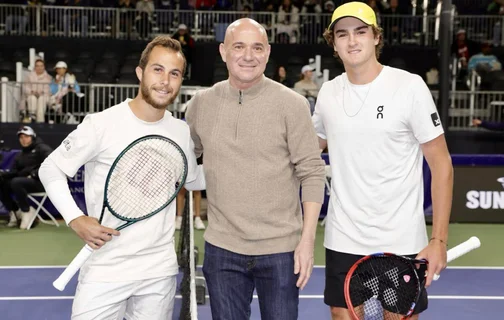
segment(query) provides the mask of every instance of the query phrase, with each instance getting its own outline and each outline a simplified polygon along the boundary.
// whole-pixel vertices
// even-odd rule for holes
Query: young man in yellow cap
[[[429,263],[426,285],[430,285],[434,274],[439,274],[446,266],[446,247],[452,198],[453,172],[450,155],[447,149],[442,125],[430,92],[421,77],[407,72],[379,64],[378,59],[383,44],[382,29],[377,25],[375,13],[368,5],[360,2],[350,2],[339,7],[334,11],[331,22],[324,36],[329,45],[334,48],[334,53],[343,63],[346,72],[332,80],[324,83],[319,93],[314,114],[312,119],[318,135],[321,150],[328,147],[332,174],[330,202],[327,216],[324,245],[326,249],[326,282],[324,302],[331,307],[332,319],[350,319],[344,296],[344,280],[349,268],[360,258],[369,254],[386,251],[408,256],[427,259]],[[432,173],[433,227],[430,241],[427,235],[423,209],[423,186],[422,167],[424,155]],[[427,294],[424,289],[416,306],[414,319],[418,319],[418,314],[427,308]]]

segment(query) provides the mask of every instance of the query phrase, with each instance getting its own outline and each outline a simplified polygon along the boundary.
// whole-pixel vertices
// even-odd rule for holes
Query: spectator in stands
[[[213,9],[216,4],[217,1],[215,0],[195,0],[195,3],[194,8],[197,10],[209,10]]]
[[[70,31],[78,31],[80,26],[80,35],[83,37],[87,37],[88,33],[89,20],[88,17],[88,12],[86,9],[82,10],[72,10],[72,8],[69,8],[69,10],[65,10],[65,13],[63,17],[63,23],[65,36],[68,38]],[[90,0],[65,0],[65,6],[69,7],[90,7]]]
[[[78,99],[82,97],[80,87],[74,74],[68,72],[68,65],[63,61],[59,61],[55,66],[56,75],[50,86],[52,95],[49,103],[50,109],[59,115],[74,111],[74,107],[78,105]],[[55,120],[62,120],[58,118]]]
[[[460,63],[462,68],[467,70],[467,66],[469,59],[470,55],[466,37],[466,31],[463,29],[461,29],[457,31],[455,40],[452,44],[452,54],[454,54],[457,58]]]
[[[133,22],[135,19],[135,11],[134,13],[135,5],[134,0],[118,0],[118,4],[117,6],[121,9],[119,15],[120,23],[119,28],[120,26],[120,32],[126,32],[128,41],[131,39],[131,31]]]
[[[491,122],[479,119],[473,119],[472,124],[476,127],[481,127],[489,130],[496,131],[504,131],[504,122]]]
[[[7,34],[11,34],[17,24],[17,35],[26,33],[26,28],[29,20],[28,13],[25,7],[20,6],[16,6],[12,8],[7,8],[6,12],[7,14],[5,21],[5,31]],[[6,0],[1,2],[5,4],[16,4],[16,5],[20,4],[20,0]]]
[[[303,16],[302,23],[302,33],[303,37],[307,43],[313,43],[315,39],[320,36],[319,32],[321,25],[321,17],[322,9],[320,5],[317,0],[306,0],[303,5],[301,9],[301,15]]]
[[[481,45],[481,52],[472,56],[469,60],[468,65],[468,71],[471,75],[472,70],[476,70],[481,77],[485,76],[489,72],[493,71],[502,70],[502,66],[500,62],[496,56],[492,54],[491,43],[486,42]]]
[[[308,65],[302,66],[300,80],[294,84],[294,90],[302,95],[307,98],[310,104],[310,111],[312,114],[315,106],[316,100],[318,94],[319,88],[313,80],[313,72],[316,70],[312,66]]]
[[[299,34],[299,9],[291,3],[291,0],[283,0],[283,4],[279,7],[278,11],[277,22],[278,22],[276,26],[277,30],[277,43],[297,43],[297,38]]]
[[[194,40],[189,33],[188,30],[187,26],[184,24],[180,24],[177,31],[172,37],[180,42],[182,49],[187,61],[186,74],[185,76],[188,76],[190,71],[190,66],[192,63],[192,53],[194,49]]]
[[[38,170],[41,164],[53,150],[38,137],[32,128],[28,126],[23,126],[17,133],[21,147],[21,151],[15,157],[12,168],[8,171],[4,171],[0,173],[0,200],[10,213],[9,227],[16,227],[20,218],[20,229],[26,229],[29,223],[33,218],[36,212],[34,208],[30,207],[27,197],[28,193],[45,191],[38,177]]]
[[[287,77],[287,73],[286,68],[282,65],[281,65],[276,68],[276,70],[272,80],[274,80],[286,86],[287,87],[291,88],[293,87],[292,83]]]
[[[138,33],[141,40],[147,40],[153,23],[153,15],[155,10],[155,6],[153,0],[139,0],[136,4],[136,8],[137,14],[135,19],[136,21],[136,28]]]
[[[35,61],[34,70],[29,73],[24,85],[24,92],[27,105],[28,115],[27,115],[29,122],[35,121],[39,123],[44,122],[47,105],[51,94],[50,85],[52,78],[46,71],[44,61],[40,58]]]
[[[390,0],[389,4],[389,8],[384,10],[383,14],[387,16],[384,22],[386,31],[385,29],[384,35],[385,33],[389,45],[401,44],[402,36],[402,20],[400,15],[404,13],[399,6],[399,0]]]
[[[324,2],[323,10],[323,14],[332,14],[335,8],[335,5],[333,1],[331,0],[329,0]]]
[[[492,0],[494,1],[490,3],[487,8],[487,13],[490,15],[500,15],[504,14],[504,0]]]
[[[375,13],[378,25],[381,25],[381,22],[380,11],[383,10],[382,5],[381,3],[377,3],[377,0],[368,0],[368,5],[372,8]]]

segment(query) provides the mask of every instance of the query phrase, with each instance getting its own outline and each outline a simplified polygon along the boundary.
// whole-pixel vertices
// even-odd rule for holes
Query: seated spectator
[[[313,67],[309,65],[304,65],[301,71],[301,80],[294,84],[294,90],[307,98],[310,104],[310,110],[313,115],[316,99],[318,95],[319,88],[313,80],[313,71],[316,71]]]
[[[275,73],[272,79],[286,86],[287,87],[292,88],[292,83],[287,77],[287,72],[284,66],[281,65],[276,68]]]
[[[29,206],[27,195],[34,192],[43,192],[44,188],[38,177],[38,170],[41,164],[52,151],[50,147],[42,142],[31,127],[23,126],[17,133],[22,150],[15,156],[13,167],[8,171],[2,171],[0,174],[0,200],[8,211],[10,211],[9,227],[16,227],[20,219],[20,229],[27,229],[29,223],[33,218],[36,213],[35,209]]]
[[[461,68],[467,70],[467,66],[470,55],[468,44],[466,38],[466,31],[463,29],[461,29],[457,31],[455,41],[453,41],[452,46],[452,54],[454,54],[457,58],[461,66]]]
[[[473,70],[477,71],[479,75],[483,77],[487,72],[502,70],[502,66],[500,62],[496,56],[492,54],[492,49],[490,43],[484,42],[481,47],[481,52],[472,56],[469,60],[468,65],[469,76]]]
[[[481,127],[489,130],[496,131],[504,131],[504,122],[491,122],[478,119],[473,119],[472,124],[476,127]]]
[[[490,15],[500,15],[504,14],[504,1],[502,0],[492,0],[494,1],[490,3],[487,8],[487,13]]]
[[[22,122],[30,122],[35,121],[39,123],[43,123],[45,119],[46,108],[51,94],[50,88],[50,84],[52,81],[52,77],[46,72],[44,60],[38,58],[35,62],[34,70],[28,75],[23,88],[24,90],[28,113],[25,113],[25,118]]]
[[[126,37],[129,41],[131,38],[132,23],[135,19],[135,11],[134,13],[135,5],[133,0],[118,0],[118,7],[120,8],[119,15],[120,22],[119,24],[120,32],[126,32]]]
[[[139,38],[142,40],[147,40],[154,21],[153,20],[153,16],[155,9],[154,2],[151,0],[139,0],[136,4],[136,8],[137,14],[135,19],[137,32],[139,33]]]
[[[389,8],[384,10],[383,14],[387,16],[386,18],[383,18],[383,22],[385,25],[384,29],[385,35],[386,40],[389,45],[401,44],[402,39],[403,27],[403,20],[401,15],[406,14],[405,10],[399,6],[399,0],[390,0],[389,4]]]
[[[277,30],[277,43],[297,43],[297,39],[299,35],[299,9],[291,3],[291,0],[283,0],[283,4],[279,7],[278,12],[277,22],[278,22],[276,26]]]
[[[59,61],[55,67],[56,75],[50,86],[51,90],[51,94],[49,105],[52,112],[61,115],[74,111],[74,109],[78,104],[78,99],[82,97],[80,87],[74,75],[68,72],[68,65],[63,61]],[[52,122],[54,118],[49,121]]]
[[[4,13],[7,12],[7,16],[5,18],[5,30],[6,34],[11,34],[16,26],[18,35],[26,33],[26,28],[28,24],[29,20],[28,12],[24,6],[17,6],[12,8],[7,7]],[[20,0],[5,0],[1,3],[8,4],[16,4],[16,5],[20,4]]]
[[[88,10],[78,10],[70,8],[66,10],[63,16],[63,27],[65,36],[67,37],[71,34],[69,33],[75,31],[80,31],[80,37],[88,37],[89,20],[88,16],[89,12]],[[79,8],[84,7],[90,7],[90,0],[65,0],[65,6],[70,7],[75,7]]]
[[[320,36],[321,18],[322,9],[320,5],[317,0],[306,0],[303,5],[301,9],[302,23],[302,34],[304,42],[308,43],[312,42]]]
[[[380,13],[383,8],[381,3],[377,3],[377,0],[368,0],[367,2],[370,7],[374,10],[376,16],[377,24],[380,25],[381,25],[381,18]]]
[[[194,47],[194,40],[188,32],[188,28],[185,24],[181,24],[178,26],[178,30],[172,37],[172,38],[178,40],[180,43],[187,62],[187,65],[186,72],[185,76],[188,76],[189,71],[189,67],[192,63],[192,54]]]
[[[325,14],[332,14],[336,8],[335,5],[334,1],[330,0],[328,0],[324,2],[323,11],[322,13]]]

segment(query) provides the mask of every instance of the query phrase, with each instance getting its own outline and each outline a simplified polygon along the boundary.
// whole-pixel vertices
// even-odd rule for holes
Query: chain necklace
[[[359,95],[357,94],[356,94],[359,99],[361,102],[361,104],[358,110],[355,114],[351,115],[348,114],[345,107],[345,100],[346,86],[345,81],[346,81],[350,91],[351,90],[355,93],[348,79],[347,80],[343,80],[343,105],[343,109],[347,117],[354,117],[358,115],[363,107],[366,101],[369,94],[374,81],[372,82],[371,83],[364,99],[365,100],[361,100]],[[351,97],[351,93],[349,92],[350,99],[350,103],[352,104]]]

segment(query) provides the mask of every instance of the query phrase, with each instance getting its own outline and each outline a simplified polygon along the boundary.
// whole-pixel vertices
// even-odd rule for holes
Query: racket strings
[[[408,262],[383,256],[379,256],[371,258],[358,266],[354,272],[350,284],[350,297],[353,308],[359,319],[373,320],[377,319],[390,320],[401,319],[410,313],[418,297],[419,287],[418,279],[411,266]]]
[[[107,200],[110,207],[116,214],[127,219],[135,219],[151,214],[164,206],[173,197],[178,185],[184,181],[186,168],[184,156],[177,147],[167,141],[159,139],[148,139],[138,143],[124,153],[113,169],[107,188]]]

